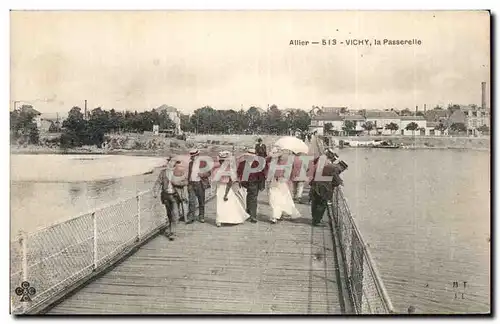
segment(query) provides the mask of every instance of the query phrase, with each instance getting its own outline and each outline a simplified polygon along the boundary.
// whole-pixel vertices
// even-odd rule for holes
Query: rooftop
[[[400,119],[403,120],[424,120],[426,119],[422,116],[400,116]]]
[[[398,115],[393,111],[371,111],[367,110],[366,113],[366,118],[375,118],[394,119],[400,119],[400,116]]]
[[[345,121],[346,120],[360,120],[364,121],[365,119],[366,118],[360,115],[347,115],[343,117]]]
[[[312,120],[316,120],[331,121],[342,121],[343,119],[339,114],[335,113],[323,113],[312,117]]]
[[[161,105],[160,107],[156,108],[156,111],[161,111],[172,112],[176,112],[178,111],[175,107],[169,106],[165,104]]]

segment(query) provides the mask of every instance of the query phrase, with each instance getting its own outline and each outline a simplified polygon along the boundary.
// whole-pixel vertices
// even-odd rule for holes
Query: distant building
[[[155,109],[158,113],[165,111],[167,112],[169,118],[174,122],[175,126],[175,132],[176,134],[180,134],[182,133],[181,126],[181,115],[179,111],[175,107],[169,106],[165,104]]]
[[[322,113],[315,116],[312,116],[309,131],[314,132],[316,131],[318,135],[324,135],[324,125],[329,123],[333,125],[331,129],[333,131],[341,132],[343,125],[343,118],[339,114],[333,113]]]
[[[383,134],[387,133],[386,126],[390,124],[390,123],[394,123],[399,126],[401,117],[393,111],[373,111],[367,110],[365,114],[366,122],[370,122],[373,123],[377,132]]]
[[[465,124],[469,132],[474,133],[479,128],[483,126],[490,128],[490,113],[489,109],[485,109],[472,105],[468,105],[470,106],[461,107],[462,112],[464,112],[465,116]]]
[[[467,116],[464,111],[460,110],[454,110],[449,117],[446,122],[446,126],[449,127],[454,124],[465,124],[463,125],[467,126]]]
[[[323,112],[321,113],[330,114],[336,114],[340,115],[347,114],[348,110],[348,108],[346,107],[325,107],[323,106],[319,109]]]
[[[41,124],[39,129],[41,133],[46,133],[54,131],[58,131],[61,129],[62,125],[62,118],[59,117],[59,114],[55,113],[42,113],[40,117],[41,117]]]
[[[401,135],[426,135],[426,132],[427,122],[423,116],[400,116],[400,120],[399,129]],[[418,129],[414,131],[408,130],[406,128],[410,123],[414,123],[418,125]]]
[[[364,117],[360,115],[347,115],[342,117],[344,121],[344,125],[345,123],[345,121],[349,121],[353,122],[355,126],[354,131],[356,132],[360,132],[364,131],[363,125],[364,125],[366,120],[365,117]]]
[[[448,120],[449,114],[448,110],[427,110],[424,114],[424,118],[425,118],[427,122],[432,122],[446,124],[447,120]]]

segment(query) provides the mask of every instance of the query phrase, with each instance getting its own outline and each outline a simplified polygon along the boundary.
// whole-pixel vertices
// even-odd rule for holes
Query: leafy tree
[[[441,106],[437,105],[432,109],[435,110],[443,110],[443,108]]]
[[[39,142],[39,131],[34,119],[36,116],[35,112],[32,110],[32,106],[28,105],[23,105],[20,109],[10,112],[10,126],[11,136],[12,140],[20,140],[25,143],[36,144]]]
[[[457,110],[460,110],[461,109],[460,105],[452,104],[454,105],[450,104],[448,106],[448,108],[447,108],[450,113],[450,114]]]
[[[362,125],[362,127],[363,129],[368,132],[372,131],[375,127],[374,123],[370,121],[367,122]]]
[[[248,122],[248,127],[252,132],[252,133],[256,132],[260,132],[261,129],[263,124],[263,119],[261,114],[257,108],[253,106],[249,108],[245,114],[245,118]]]
[[[304,111],[300,110],[294,110],[289,113],[286,117],[285,123],[286,122],[285,129],[290,129],[304,131],[308,130],[311,120],[310,116]]]
[[[194,128],[190,120],[190,116],[186,114],[181,114],[180,117],[181,129],[186,132],[193,132],[194,130]]]
[[[396,123],[392,122],[388,124],[385,127],[385,129],[389,130],[394,133],[396,131],[400,128],[399,127]]]
[[[444,132],[447,128],[443,123],[439,123],[434,129],[440,131],[440,132]]]
[[[323,127],[324,133],[325,134],[330,134],[332,131],[333,127],[332,123],[325,123]]]
[[[450,130],[456,132],[460,133],[462,132],[466,132],[467,130],[467,129],[464,123],[454,123],[450,126]]]
[[[419,125],[417,123],[413,122],[409,123],[405,128],[407,130],[412,131],[413,135],[414,135],[416,130],[419,129]]]
[[[83,117],[83,115],[80,108],[75,106],[70,110],[68,114],[68,118],[63,122],[63,128],[64,130],[61,136],[61,146],[69,148],[73,147],[82,146],[88,142],[88,137],[87,124]]]
[[[344,132],[348,135],[352,134],[351,133],[355,128],[355,123],[353,121],[347,120],[343,122],[345,123],[344,124],[342,128]]]
[[[417,113],[414,115],[419,116],[420,116],[424,117],[424,113],[421,111],[417,111],[419,112],[415,112]]]
[[[479,131],[483,133],[489,133],[489,127],[487,125],[483,125],[478,128],[476,129]]]

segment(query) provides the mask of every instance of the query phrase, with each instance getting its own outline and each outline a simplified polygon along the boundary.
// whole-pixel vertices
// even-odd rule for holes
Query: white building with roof
[[[164,104],[159,107],[155,109],[158,113],[161,113],[162,111],[166,111],[168,116],[175,124],[175,132],[176,134],[180,134],[182,133],[181,126],[181,115],[177,108],[170,106]]]
[[[324,135],[324,126],[329,123],[332,124],[331,130],[335,132],[341,132],[344,124],[343,118],[339,115],[335,113],[321,113],[311,117],[311,123],[309,127],[309,131],[314,132],[316,131],[318,135]]]
[[[400,134],[405,135],[426,135],[427,131],[427,123],[426,119],[422,116],[400,116],[400,123],[399,128]],[[406,128],[410,123],[414,123],[418,125],[418,129],[414,131],[408,130]]]
[[[392,133],[391,131],[386,129],[386,126],[392,123],[394,123],[400,127],[400,116],[393,111],[373,111],[367,110],[365,114],[366,122],[371,122],[375,127],[376,132],[382,134],[386,134],[388,135]]]

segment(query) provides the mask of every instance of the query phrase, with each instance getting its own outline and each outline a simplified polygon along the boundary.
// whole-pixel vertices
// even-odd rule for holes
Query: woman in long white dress
[[[270,222],[275,223],[281,219],[284,213],[289,218],[297,218],[302,216],[296,207],[290,191],[290,179],[285,178],[285,172],[282,170],[277,170],[273,173],[269,168],[267,178],[267,182],[269,197],[269,203],[272,209],[272,213],[270,216]],[[288,155],[284,154],[281,152],[277,152],[267,161],[270,163],[272,159],[278,158],[278,165],[283,165],[288,163]]]
[[[223,224],[240,224],[245,222],[250,216],[247,214],[243,205],[242,197],[236,182],[234,182],[228,174],[228,171],[233,172],[236,177],[236,170],[232,170],[229,159],[231,154],[227,151],[219,152],[219,161],[216,165],[213,171],[213,181],[216,185],[216,224],[218,228]]]

